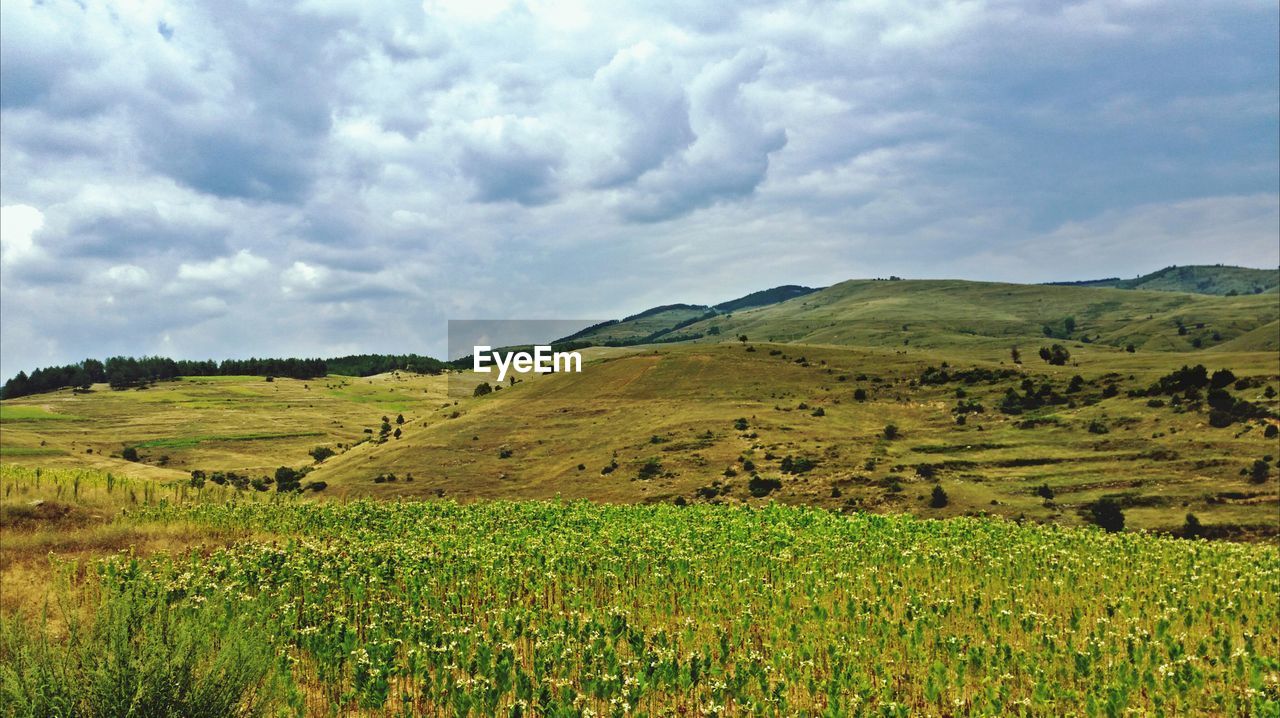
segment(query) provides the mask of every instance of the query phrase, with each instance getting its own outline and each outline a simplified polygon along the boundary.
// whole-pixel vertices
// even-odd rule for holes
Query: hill
[[[777,302],[727,314],[699,312],[699,307],[646,314],[642,319],[617,322],[594,333],[582,332],[573,339],[605,345],[683,341],[716,341],[745,334],[751,340],[887,347],[1007,346],[1043,341],[1046,337],[1153,351],[1188,351],[1213,348],[1230,342],[1233,350],[1267,350],[1277,348],[1276,334],[1258,330],[1280,316],[1280,298],[1275,294],[1223,297],[1183,293],[1049,285],[1027,285],[951,280],[853,280]]]
[[[1213,535],[1243,537],[1276,534],[1275,439],[1264,435],[1280,410],[1276,295],[1226,297],[1154,291],[942,281],[851,281],[766,305],[705,317],[699,305],[667,307],[605,327],[638,334],[680,316],[691,341],[586,349],[583,373],[532,377],[487,396],[450,400],[445,387],[466,375],[383,374],[365,378],[283,379],[201,377],[117,392],[98,384],[88,393],[65,390],[0,403],[0,450],[7,463],[93,468],[138,476],[179,479],[193,470],[269,478],[279,466],[308,471],[333,497],[580,498],[619,503],[793,503],[846,511],[904,512],[933,517],[983,513],[1029,521],[1078,524],[1106,497],[1123,505],[1130,526],[1175,532],[1192,511]],[[1201,383],[1171,391],[1183,366],[1205,365]],[[1037,357],[1055,343],[1070,353],[1059,366]],[[1227,385],[1208,387],[1210,373],[1230,369]],[[931,506],[935,486],[950,496],[944,507]]]
[[[1227,296],[1249,294],[1274,293],[1280,290],[1280,269],[1261,269],[1221,265],[1194,265],[1181,267],[1172,266],[1128,280],[1117,278],[1071,282],[1056,282],[1051,284],[1063,286],[1102,287],[1125,289],[1184,292]]]

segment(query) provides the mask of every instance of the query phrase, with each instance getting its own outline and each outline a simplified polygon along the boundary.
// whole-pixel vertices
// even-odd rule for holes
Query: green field
[[[0,715],[439,715],[443,716],[1174,715],[1280,716],[1280,294],[1217,296],[1161,291],[952,282],[860,281],[702,319],[706,308],[661,310],[610,327],[614,337],[644,336],[692,316],[687,341],[585,348],[583,373],[534,376],[470,397],[474,376],[404,374],[298,380],[251,377],[190,378],[126,390],[59,391],[3,401],[0,414]]]
[[[46,715],[62,704],[117,715],[126,703],[212,716],[255,698],[265,714],[485,715],[1272,715],[1280,706],[1280,555],[1270,546],[1180,540],[969,519],[934,521],[789,507],[606,506],[584,502],[408,503],[190,502],[139,504],[122,523],[138,528],[174,525],[205,528],[211,537],[253,532],[259,538],[145,558],[108,557],[80,588],[99,617],[70,647],[56,638],[77,609],[70,597],[45,621],[5,619],[0,657],[5,702],[11,714]],[[30,484],[32,477],[10,475],[6,483]]]

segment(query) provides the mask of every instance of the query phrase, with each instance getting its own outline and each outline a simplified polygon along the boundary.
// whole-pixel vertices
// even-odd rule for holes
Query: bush
[[[655,457],[651,457],[642,464],[638,471],[638,478],[645,480],[654,478],[662,474],[663,470],[661,462]]]
[[[1039,355],[1041,359],[1052,365],[1063,366],[1070,360],[1070,352],[1062,344],[1054,344],[1050,347],[1041,347],[1039,350]]]
[[[734,423],[734,428],[739,431],[743,431],[747,430],[749,426],[748,422],[746,418],[737,418]]]
[[[1055,491],[1045,483],[1035,489],[1035,494],[1047,500],[1051,500],[1055,498]]]
[[[121,454],[122,458],[127,461],[136,462],[141,461],[136,447],[129,446],[124,448]]]
[[[1280,427],[1274,424],[1268,424],[1264,432],[1264,438],[1274,438],[1280,435]]]
[[[312,449],[309,453],[315,462],[319,463],[330,457],[334,456],[336,452],[331,448],[323,446],[319,446]]]
[[[1088,424],[1087,429],[1089,433],[1096,434],[1105,434],[1109,432],[1109,428],[1102,420],[1094,419]]]
[[[6,715],[55,716],[253,716],[274,715],[284,707],[284,689],[288,678],[271,644],[243,615],[241,606],[219,601],[199,607],[170,605],[164,583],[138,581],[126,589],[107,587],[108,592],[88,626],[67,614],[74,640],[55,640],[46,629],[8,618],[0,624],[0,702]]]
[[[1249,475],[1251,483],[1265,483],[1270,476],[1270,467],[1267,461],[1260,459],[1253,463],[1249,471]]]
[[[1111,533],[1123,531],[1125,522],[1125,516],[1119,504],[1113,498],[1105,497],[1086,507],[1086,518],[1092,523]]]
[[[483,382],[477,386],[473,392],[473,397],[480,397],[492,393],[493,389],[491,385],[487,382]]]
[[[1197,516],[1193,513],[1187,513],[1185,517],[1185,522],[1182,531],[1183,538],[1195,538],[1203,535],[1204,528]]]
[[[817,466],[817,461],[806,457],[793,457],[789,455],[780,462],[780,469],[783,473],[796,474],[800,474],[808,472]]]
[[[883,435],[886,440],[893,440],[899,436],[899,431],[897,426],[893,424],[887,424],[883,430]]]
[[[868,397],[866,390],[863,388],[859,388],[854,391],[853,397],[857,401],[866,401]]]
[[[758,476],[753,476],[748,483],[748,491],[753,497],[760,498],[768,495],[774,491],[780,489],[782,485],[781,480],[774,478],[765,478]]]
[[[933,489],[930,500],[930,506],[933,508],[942,508],[948,505],[949,501],[949,497],[940,485],[936,485]]]

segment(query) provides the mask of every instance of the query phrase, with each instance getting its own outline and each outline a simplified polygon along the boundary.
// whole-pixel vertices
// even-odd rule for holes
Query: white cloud
[[[137,289],[145,287],[150,284],[150,274],[142,267],[127,264],[112,266],[103,274],[110,284],[122,288]]]
[[[177,278],[183,280],[228,285],[236,285],[263,273],[270,267],[270,263],[265,259],[255,256],[246,248],[229,257],[221,257],[208,262],[198,263],[183,263],[178,266]]]
[[[0,207],[0,260],[8,267],[36,254],[37,248],[34,237],[44,225],[44,215],[37,208],[26,205],[16,204]]]
[[[300,261],[296,261],[281,273],[282,289],[285,293],[290,293],[319,289],[329,276],[331,271],[322,266],[313,265]]]

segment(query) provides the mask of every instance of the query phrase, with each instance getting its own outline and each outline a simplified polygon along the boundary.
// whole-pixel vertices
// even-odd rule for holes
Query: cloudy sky
[[[1137,275],[1169,264],[1226,263],[1273,267],[1280,263],[1279,12],[1274,2],[1095,0],[1072,3],[1008,1],[712,2],[650,0],[634,3],[479,0],[251,2],[5,0],[0,6],[0,373],[116,353],[218,358],[379,351],[444,353],[446,318],[614,317],[672,301],[715,302],[781,283],[824,285],[848,278],[889,275],[1031,281]]]

